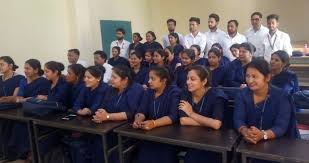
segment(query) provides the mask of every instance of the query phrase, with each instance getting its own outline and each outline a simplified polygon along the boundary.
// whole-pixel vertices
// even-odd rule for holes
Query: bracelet
[[[155,120],[152,120],[154,127],[156,127],[156,125]]]

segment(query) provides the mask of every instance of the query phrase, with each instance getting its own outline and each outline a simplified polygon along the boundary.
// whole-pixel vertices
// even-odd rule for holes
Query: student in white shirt
[[[228,34],[224,35],[221,40],[220,44],[221,44],[223,48],[223,52],[224,56],[225,56],[231,61],[233,61],[235,58],[232,54],[230,50],[230,48],[233,44],[237,43],[240,44],[247,41],[245,36],[237,32],[239,24],[237,20],[230,20],[229,22],[228,20],[227,30]]]
[[[107,56],[105,52],[100,50],[98,50],[94,52],[94,64],[97,65],[103,66],[105,68],[105,72],[104,75],[103,80],[105,83],[109,83],[109,82],[111,78],[113,65],[112,67],[111,65],[107,63]]]
[[[172,19],[168,19],[167,21],[167,25],[169,33],[169,34],[163,36],[163,40],[162,38],[163,44],[163,48],[165,48],[169,46],[170,46],[169,37],[167,36],[171,33],[177,33],[179,38],[179,43],[182,45],[184,45],[184,39],[183,35],[177,32],[175,32],[176,24],[176,20]]]
[[[269,62],[270,62],[271,58],[271,54],[276,51],[281,50],[282,50],[288,53],[290,57],[291,55],[292,57],[292,51],[293,51],[289,35],[288,34],[283,32],[278,29],[279,23],[279,16],[275,14],[270,14],[272,15],[267,16],[267,24],[269,31],[269,32],[266,36],[263,42],[264,52],[264,59]]]
[[[88,65],[86,61],[79,59],[80,55],[80,51],[77,49],[70,49],[69,51],[68,49],[68,54],[67,54],[69,65],[76,64],[80,64],[86,68],[88,67]]]
[[[125,30],[123,28],[119,28],[117,29],[116,30],[116,39],[118,40],[113,41],[110,46],[110,58],[112,58],[112,48],[116,46],[120,47],[120,56],[126,58],[128,58],[129,48],[130,42],[125,40],[124,38],[125,34]]]
[[[208,53],[208,52],[211,48],[214,43],[219,43],[219,39],[223,37],[225,34],[225,32],[219,29],[218,26],[220,19],[220,18],[217,14],[213,13],[209,15],[208,22],[209,31],[205,33],[207,40],[205,51],[205,54],[209,54]],[[208,55],[204,55],[206,56]]]
[[[268,32],[268,28],[267,28],[262,25],[262,14],[259,12],[255,12],[251,14],[251,21],[252,27],[247,30],[245,34],[247,41],[254,45],[256,48],[256,52],[252,55],[255,57],[263,57],[264,53],[263,48],[263,42]]]
[[[191,17],[189,20],[189,26],[190,34],[186,35],[185,38],[185,48],[189,48],[188,49],[193,45],[199,45],[201,47],[201,51],[204,51],[206,44],[206,35],[203,34],[199,31],[200,19],[196,17]],[[204,55],[202,52],[200,57],[203,57]]]

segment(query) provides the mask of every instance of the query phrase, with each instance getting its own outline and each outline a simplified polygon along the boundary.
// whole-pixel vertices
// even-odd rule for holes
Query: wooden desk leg
[[[242,159],[242,163],[247,163],[247,156],[245,154],[241,154]]]
[[[124,163],[123,149],[122,138],[122,137],[119,133],[118,136],[118,146],[119,160],[120,163]]]
[[[107,140],[106,136],[108,135],[104,134],[102,136],[103,147],[104,157],[105,163],[108,163],[109,161],[108,149]]]
[[[39,157],[40,158],[37,152],[38,152],[38,140],[36,136],[35,135],[34,130],[36,129],[33,123],[31,122],[27,122],[28,130],[30,145],[32,157],[32,159],[34,163],[38,163],[40,161]]]
[[[222,153],[222,163],[227,163],[228,162],[227,159],[227,153],[228,152],[224,151]]]
[[[34,145],[36,149],[37,161],[39,163],[41,163],[42,162],[40,154],[39,141],[39,135],[38,126],[35,124],[33,124],[33,133]],[[34,150],[33,152],[35,152]]]

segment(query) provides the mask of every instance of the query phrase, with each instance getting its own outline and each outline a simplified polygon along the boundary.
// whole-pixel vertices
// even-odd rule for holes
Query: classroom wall
[[[16,0],[6,1],[2,0],[0,4],[0,55],[11,55],[21,67],[19,70],[22,71],[22,67],[25,60],[31,58],[35,58],[40,59],[43,63],[50,60],[56,60],[61,61],[67,64],[66,54],[68,49],[73,48],[79,48],[81,52],[81,58],[91,63],[93,62],[92,52],[102,48],[100,28],[100,20],[124,20],[132,22],[132,31],[141,33],[144,38],[147,31],[151,30],[155,31],[160,42],[163,34],[167,33],[166,24],[167,18],[175,18],[177,21],[177,31],[186,34],[188,33],[188,20],[190,16],[196,16],[201,18],[201,31],[208,31],[207,23],[208,15],[213,12],[218,13],[221,17],[220,28],[225,30],[227,21],[231,19],[235,19],[239,20],[240,24],[239,30],[241,33],[250,26],[250,14],[254,11],[261,11],[265,16],[271,13],[276,13],[281,16],[280,21],[281,29],[289,33],[293,41],[309,40],[309,13],[307,9],[309,1],[305,0],[232,0],[155,0],[120,0],[116,1],[104,0],[31,0],[24,1]]]

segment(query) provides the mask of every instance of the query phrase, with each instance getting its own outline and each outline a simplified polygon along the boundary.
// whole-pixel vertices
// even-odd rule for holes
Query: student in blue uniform
[[[195,59],[195,55],[193,50],[191,49],[186,49],[182,51],[181,55],[181,59],[182,65],[178,67],[177,68],[175,72],[175,77],[174,81],[177,86],[182,89],[186,87],[186,82],[188,70],[193,64]]]
[[[225,86],[230,87],[238,87],[242,88],[246,87],[245,79],[245,75],[244,70],[246,69],[246,65],[252,61],[252,56],[254,53],[256,49],[255,48],[251,43],[242,43],[240,46],[240,50],[239,57],[240,58],[236,59],[229,64],[227,68],[227,75],[225,79]]]
[[[93,117],[93,121],[97,123],[102,123],[105,121],[120,121],[125,120],[132,121],[134,115],[140,104],[144,91],[143,87],[139,84],[134,82],[131,74],[132,74],[129,68],[125,66],[115,66],[113,70],[111,81],[111,86],[107,92],[108,96],[105,96],[100,109],[99,108]],[[101,137],[95,137],[93,145],[93,153],[95,157],[95,163],[100,162],[104,162],[103,159],[102,141]],[[108,137],[109,146],[113,146],[117,144],[117,139],[116,135],[112,134]],[[111,162],[119,163],[118,159],[113,153],[111,157]]]
[[[120,47],[116,46],[112,48],[112,53],[113,57],[108,60],[108,64],[112,65],[113,67],[119,65],[124,65],[129,67],[129,63],[127,59],[123,57],[120,56]]]
[[[13,100],[15,99],[9,96],[15,96],[18,94],[19,86],[20,81],[25,78],[21,75],[18,75],[15,71],[18,67],[15,63],[11,57],[7,56],[3,56],[1,57],[0,58],[0,71],[2,75],[0,77],[0,103],[15,102],[17,102]]]
[[[174,55],[175,55],[175,57],[180,59],[180,54],[184,49],[184,47],[180,44],[179,37],[177,33],[170,33],[168,36],[170,44],[171,48],[172,47]]]
[[[149,68],[153,66],[154,65],[153,60],[153,50],[150,49],[146,50],[146,51],[144,55],[143,66],[147,68]]]
[[[213,48],[209,50],[208,55],[208,64],[207,68],[210,70],[211,74],[211,86],[214,87],[223,86],[224,82],[225,69],[224,67],[220,65],[221,58],[221,54],[219,50],[215,48]]]
[[[84,77],[84,86],[78,96],[78,97],[74,103],[73,108],[73,109],[77,114],[82,115],[90,115],[94,114],[101,105],[106,93],[108,88],[107,84],[103,82],[103,78],[105,71],[104,67],[102,66],[91,66],[86,69]]]
[[[217,48],[219,51],[220,49],[221,57],[222,55],[220,63],[221,66],[225,66],[229,65],[230,61],[227,57],[223,55],[223,50],[222,46],[218,43],[214,43],[211,47],[212,48]]]
[[[24,69],[24,71],[26,78],[21,80],[19,86],[19,90],[17,96],[12,96],[16,98],[13,100],[17,102],[17,103],[25,101],[28,98],[35,97],[40,94],[45,95],[47,95],[50,87],[50,82],[41,76],[45,73],[44,72],[41,68],[41,65],[39,61],[35,59],[30,59],[25,62]],[[14,122],[13,126],[12,127],[12,131],[11,136],[9,140],[9,150],[11,154],[15,154],[20,159],[27,159],[30,149],[28,130],[27,126],[25,123],[19,122]]]
[[[129,60],[131,69],[133,73],[133,79],[136,83],[143,84],[147,76],[148,72],[148,68],[144,67],[142,64],[143,58],[141,53],[137,52],[132,52],[130,55]]]
[[[300,137],[295,118],[295,109],[291,99],[287,93],[280,89],[271,85],[270,84],[271,77],[269,65],[264,59],[256,59],[249,63],[246,69],[246,80],[248,87],[243,89],[235,100],[234,121],[234,127],[243,137],[243,139],[249,143],[256,144],[263,140],[266,141],[283,137],[291,138],[291,139]],[[252,159],[252,163],[267,163],[271,161]]]
[[[80,64],[71,64],[73,65],[69,65],[68,68],[66,77],[66,81],[70,86],[69,99],[70,97],[70,105],[69,107],[71,108],[75,102],[75,101],[78,97],[82,89],[85,87],[84,82],[84,77],[85,71],[86,69]]]
[[[207,61],[207,60],[206,58],[202,58],[200,57],[201,53],[201,49],[199,45],[191,45],[190,49],[194,50],[195,55],[195,59],[194,64],[196,65],[200,65],[205,66]]]
[[[69,105],[69,85],[65,80],[64,76],[61,75],[61,73],[64,69],[64,65],[62,63],[54,61],[50,61],[46,63],[45,62],[44,70],[44,74],[47,80],[49,80],[51,83],[48,95],[44,95],[40,94],[35,98],[42,100],[45,100],[59,102],[68,107]]]
[[[196,65],[191,67],[188,73],[187,80],[187,89],[182,92],[181,99],[179,106],[180,122],[181,125],[190,126],[203,126],[217,130],[222,126],[224,110],[227,102],[227,98],[222,90],[210,87],[210,75],[206,68],[200,65]],[[185,157],[185,163],[201,163],[210,162],[214,163],[221,162],[221,157],[220,153],[217,153],[194,149],[189,149]]]
[[[175,72],[176,68],[180,66],[181,66],[181,62],[178,56],[175,56],[175,54],[173,50],[172,46],[169,46],[164,49],[164,50],[166,58],[166,65],[171,68],[169,69],[173,72]]]
[[[180,90],[175,86],[171,84],[169,73],[167,69],[163,67],[154,67],[150,69],[149,76],[149,88],[145,93],[143,97],[142,101],[137,114],[135,115],[135,119],[133,125],[134,128],[139,128],[145,130],[151,130],[158,127],[170,125],[178,121],[178,111],[177,107],[179,103]],[[153,142],[143,141],[138,148],[138,163],[159,163],[178,163],[177,153],[177,149],[172,146]]]
[[[143,48],[144,54],[148,49],[149,51],[149,49],[154,51],[155,50],[159,49],[163,49],[162,45],[160,43],[156,42],[156,36],[154,32],[152,31],[148,31],[146,34],[146,41],[143,45],[144,50]]]
[[[140,34],[141,33],[133,33],[133,41],[129,46],[129,54],[133,53],[131,52],[136,52],[138,53],[143,54],[143,43],[140,42],[143,40],[143,39]]]
[[[282,88],[285,91],[290,94],[294,94],[295,92],[299,91],[299,84],[297,76],[295,73],[289,70],[288,71],[289,63],[289,55],[284,51],[280,50],[275,52],[274,52],[271,57],[271,63],[270,61],[271,67],[271,76],[272,74],[271,84],[278,87],[278,88]]]

